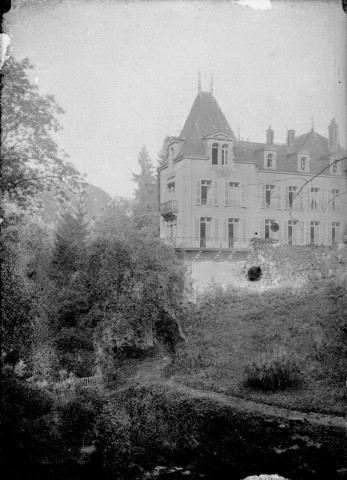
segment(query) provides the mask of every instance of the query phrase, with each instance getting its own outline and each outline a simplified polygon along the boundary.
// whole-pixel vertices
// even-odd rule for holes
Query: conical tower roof
[[[206,156],[206,148],[203,139],[207,136],[219,133],[223,133],[236,140],[236,138],[217,102],[212,93],[206,92],[200,92],[196,98],[182,130],[180,134],[180,138],[184,137],[185,141],[178,155],[185,155]]]

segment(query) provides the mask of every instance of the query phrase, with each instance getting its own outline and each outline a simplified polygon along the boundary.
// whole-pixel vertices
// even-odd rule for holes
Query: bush
[[[262,355],[259,359],[251,361],[247,364],[245,369],[246,379],[246,384],[251,387],[260,389],[264,391],[269,391],[282,390],[299,382],[301,378],[301,374],[299,364],[299,360],[297,356],[289,353],[283,348],[274,348],[271,354],[267,353]]]

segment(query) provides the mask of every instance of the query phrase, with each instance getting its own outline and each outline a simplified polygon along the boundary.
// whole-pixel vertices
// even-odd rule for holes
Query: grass
[[[184,326],[188,341],[179,347],[172,363],[167,369],[167,374],[174,380],[195,388],[211,390],[260,402],[293,409],[339,415],[345,415],[346,394],[347,344],[347,323],[346,319],[347,303],[345,287],[327,285],[319,290],[313,288],[299,295],[286,290],[274,289],[260,293],[234,289],[224,292],[218,285],[209,290],[200,301],[199,306],[192,306],[187,309]],[[290,368],[301,381],[290,381],[278,388],[262,388],[259,382],[248,382],[253,364],[253,374],[260,371],[263,376],[269,362],[269,356],[276,352],[286,352],[288,358],[296,359]]]

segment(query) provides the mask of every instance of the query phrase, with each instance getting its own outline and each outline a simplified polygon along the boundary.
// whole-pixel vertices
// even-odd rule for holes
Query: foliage
[[[312,410],[341,415],[345,408],[345,395],[344,382],[347,365],[346,318],[347,300],[345,283],[327,280],[319,289],[308,289],[302,292],[288,288],[274,288],[259,292],[253,290],[232,288],[222,290],[216,285],[216,295],[209,289],[205,297],[201,296],[197,305],[187,304],[182,315],[182,324],[187,341],[179,345],[176,349],[173,361],[167,368],[167,374],[172,375],[172,379],[197,388],[217,391],[261,402],[274,404],[298,410]],[[301,359],[300,367],[303,381],[299,384],[298,388],[281,391],[274,394],[245,387],[245,368],[248,362],[255,361],[264,354],[271,357],[274,347],[282,348]]]
[[[133,219],[135,229],[140,232],[144,236],[159,237],[159,217],[156,178],[154,172],[154,168],[144,145],[138,156],[138,162],[141,169],[140,175],[133,173],[133,180],[137,185],[133,206]]]
[[[2,198],[7,202],[12,203],[22,209],[28,208],[37,194],[45,189],[54,188],[56,195],[62,199],[66,197],[68,191],[78,191],[79,175],[73,166],[67,162],[67,155],[60,150],[54,139],[54,135],[61,127],[56,117],[64,113],[52,95],[40,96],[37,86],[30,82],[29,73],[33,67],[27,58],[18,62],[9,57],[2,68],[2,93],[1,98],[2,116],[1,145],[2,167],[2,177],[0,186]]]
[[[246,366],[245,370],[246,380],[246,384],[254,388],[258,388],[264,391],[272,390],[272,391],[285,389],[298,383],[301,378],[300,363],[299,359],[295,354],[290,354],[283,348],[274,348],[271,354],[266,353],[262,354],[260,358],[250,361]]]
[[[132,214],[132,202],[130,199],[121,197],[116,197],[106,206],[101,214],[97,217],[92,226],[91,235],[93,240],[100,237],[112,239],[111,238],[124,241],[134,232],[134,226]]]
[[[23,217],[17,220],[17,225],[3,228],[2,245],[2,343],[4,352],[17,351],[19,358],[29,360],[31,349],[38,345],[41,345],[50,338],[49,310],[53,297],[53,287],[49,277],[49,273],[52,251],[51,234],[46,225],[37,218]]]
[[[6,478],[23,478],[16,475],[23,472],[31,465],[54,460],[57,450],[58,438],[53,417],[53,401],[44,391],[31,386],[24,381],[19,380],[11,373],[3,369],[2,374],[2,438],[7,439],[2,445],[2,457],[3,463],[2,472]]]
[[[256,265],[262,268],[262,278],[261,283],[268,287],[285,286],[293,288],[301,288],[306,285],[310,285],[313,289],[319,286],[324,286],[327,280],[331,280],[339,282],[344,278],[347,264],[347,247],[309,246],[297,246],[276,244],[272,242],[264,242],[263,239],[255,239],[258,241],[253,242],[254,250],[250,257],[246,260],[249,266]]]
[[[96,428],[98,433],[96,445],[102,456],[102,477],[106,480],[116,478],[120,480],[131,478],[136,479],[139,472],[134,460],[133,450],[130,435],[130,419],[124,408],[107,401],[103,407],[101,414],[98,416]]]

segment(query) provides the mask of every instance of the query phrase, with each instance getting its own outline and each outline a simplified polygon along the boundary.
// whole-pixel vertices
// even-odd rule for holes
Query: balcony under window
[[[176,200],[170,200],[160,204],[160,213],[166,220],[170,220],[176,218],[178,211],[178,201]]]

